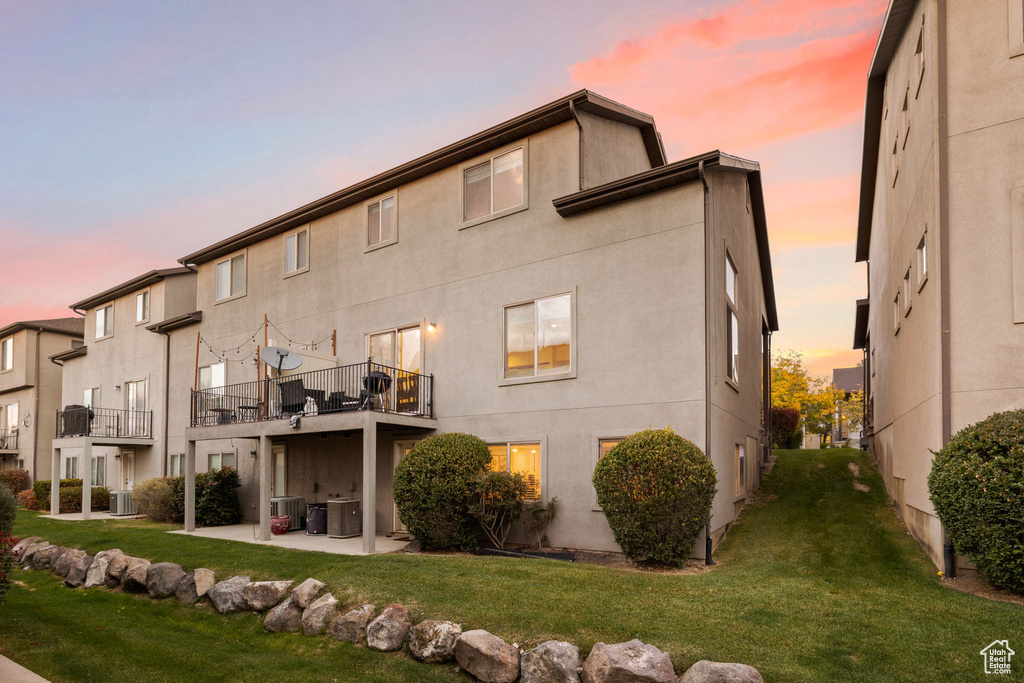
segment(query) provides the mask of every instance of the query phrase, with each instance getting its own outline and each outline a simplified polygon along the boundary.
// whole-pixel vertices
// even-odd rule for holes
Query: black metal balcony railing
[[[0,450],[18,450],[18,438],[19,430],[16,428],[5,428],[0,430]]]
[[[152,434],[152,412],[117,409],[91,408],[76,405],[67,407],[57,412],[56,434],[57,438],[85,436],[108,438],[150,438]]]
[[[319,414],[366,410],[397,414],[433,417],[432,400],[432,377],[368,361],[360,363],[208,389],[193,390],[191,404],[191,426],[196,427],[287,418],[294,414]]]

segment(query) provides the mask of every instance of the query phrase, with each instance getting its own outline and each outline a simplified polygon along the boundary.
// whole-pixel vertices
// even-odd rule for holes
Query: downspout
[[[698,163],[698,171],[703,188],[704,236],[704,260],[705,268],[704,279],[705,335],[705,453],[709,461],[712,461],[711,452],[711,413],[710,409],[711,395],[711,326],[712,318],[710,308],[710,279],[711,275],[710,256],[710,235],[709,222],[710,218],[709,203],[709,188],[704,168],[704,159]],[[712,556],[712,540],[709,520],[705,530],[705,565],[710,566],[715,565]]]
[[[158,333],[165,337],[164,364],[164,391],[162,417],[162,468],[163,476],[168,476],[167,468],[168,466],[168,437],[169,431],[168,418],[170,413],[169,406],[169,380],[170,358],[170,333],[162,330]]]
[[[35,427],[33,431],[33,479],[35,479],[38,469],[39,439],[40,425],[39,420],[41,399],[40,398],[40,391],[41,371],[40,367],[41,353],[41,342],[40,338],[42,331],[36,329],[35,336],[35,356],[34,363],[35,367],[34,376],[35,392],[34,403]]]
[[[579,188],[581,191],[587,189],[585,177],[584,154],[584,130],[582,124],[575,107],[571,99],[569,102],[569,110],[578,128],[578,148],[578,156],[579,166],[578,170],[579,180]]]
[[[952,428],[951,409],[951,345],[950,332],[951,320],[950,297],[949,189],[948,132],[947,43],[946,0],[938,0],[937,5],[937,61],[939,189],[939,234],[940,282],[941,367],[942,437],[943,447],[950,441]],[[942,529],[944,574],[945,578],[953,578],[956,574],[955,550],[943,525]]]

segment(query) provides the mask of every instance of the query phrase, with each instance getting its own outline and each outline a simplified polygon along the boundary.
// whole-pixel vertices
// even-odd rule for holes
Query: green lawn
[[[53,522],[22,512],[15,532],[94,552],[114,546],[147,559],[214,568],[219,578],[245,572],[254,579],[317,577],[344,601],[405,602],[415,619],[444,616],[467,628],[484,628],[521,644],[557,637],[578,643],[585,654],[595,641],[617,642],[638,638],[670,652],[678,673],[698,659],[745,662],[759,668],[767,681],[965,681],[984,678],[979,650],[998,637],[1024,653],[1024,607],[986,600],[942,587],[934,569],[888,507],[880,478],[865,456],[854,450],[784,451],[762,486],[760,501],[748,507],[716,556],[722,566],[704,575],[686,575],[628,571],[550,561],[460,556],[380,555],[362,558],[293,551],[162,533],[169,527],[134,521]],[[0,612],[0,652],[53,680],[364,680],[397,681],[468,680],[451,666],[421,665],[405,655],[378,653],[321,638],[266,633],[254,615],[219,616],[209,610],[95,589],[89,591],[65,589],[50,573],[18,572],[29,589],[13,588]],[[859,463],[869,493],[854,490],[850,461]],[[1024,674],[1024,654],[1021,658],[1014,680]]]

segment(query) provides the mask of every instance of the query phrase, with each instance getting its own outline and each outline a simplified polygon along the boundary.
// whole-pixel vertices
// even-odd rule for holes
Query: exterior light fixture
[[[429,322],[427,326],[427,330],[432,333],[436,332],[436,323],[432,322]]]

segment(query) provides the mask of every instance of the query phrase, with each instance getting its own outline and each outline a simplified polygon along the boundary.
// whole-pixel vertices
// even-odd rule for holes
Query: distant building
[[[834,416],[832,438],[832,444],[844,444],[854,447],[858,447],[862,432],[861,428],[863,415],[859,414],[855,416],[844,414],[843,406],[837,406],[836,412]],[[853,394],[863,390],[864,380],[864,368],[861,364],[855,367],[839,368],[833,369],[832,387],[843,392],[843,399],[849,401]],[[858,426],[850,428],[851,421]]]

